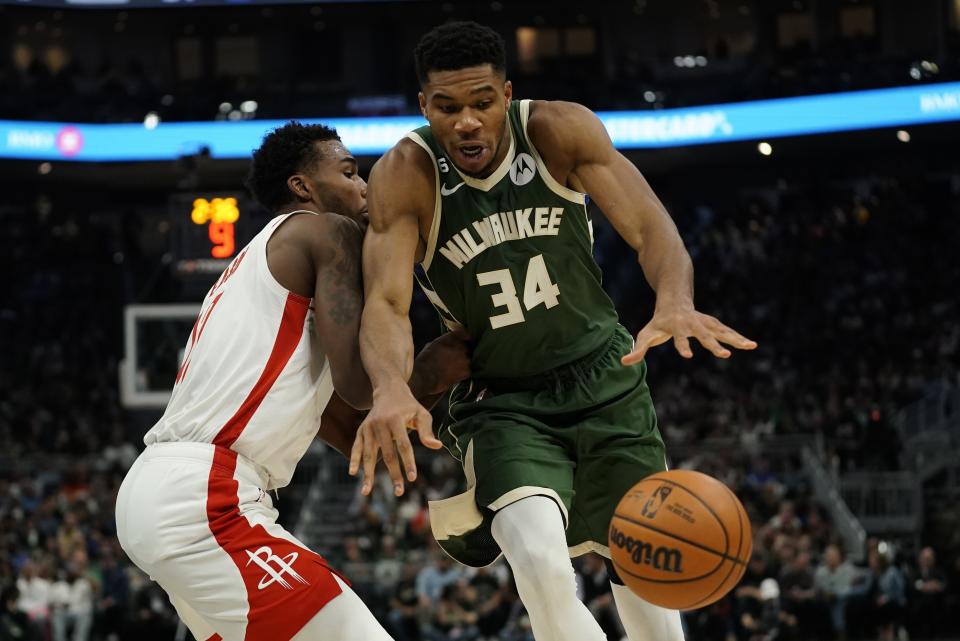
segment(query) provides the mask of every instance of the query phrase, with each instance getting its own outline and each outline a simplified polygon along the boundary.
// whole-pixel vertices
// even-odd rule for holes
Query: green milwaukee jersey
[[[501,165],[487,178],[479,179],[464,175],[451,162],[426,125],[407,135],[433,157],[436,181],[436,201],[426,254],[417,280],[449,328],[463,326],[475,341],[472,366],[475,379],[512,378],[537,374],[581,358],[605,345],[617,323],[617,312],[601,286],[601,272],[592,255],[592,228],[584,195],[560,185],[550,175],[526,133],[530,101],[514,101],[508,110],[509,150]]]

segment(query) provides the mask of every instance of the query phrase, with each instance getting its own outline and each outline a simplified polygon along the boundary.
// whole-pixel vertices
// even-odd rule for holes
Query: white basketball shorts
[[[251,461],[224,447],[200,443],[163,443],[148,446],[130,469],[119,491],[116,510],[118,540],[130,559],[164,588],[179,614],[198,641],[390,641],[390,637],[340,576],[330,569],[326,561],[276,523],[277,514],[256,466]]]

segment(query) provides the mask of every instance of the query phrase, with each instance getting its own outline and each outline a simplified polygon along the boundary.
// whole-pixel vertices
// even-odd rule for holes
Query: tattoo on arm
[[[346,224],[338,224],[336,228],[334,243],[326,257],[327,268],[323,270],[320,276],[322,289],[328,301],[328,311],[331,318],[337,325],[344,326],[356,323],[360,316],[363,300],[362,295],[363,291],[360,258],[362,235],[358,230],[354,231]]]

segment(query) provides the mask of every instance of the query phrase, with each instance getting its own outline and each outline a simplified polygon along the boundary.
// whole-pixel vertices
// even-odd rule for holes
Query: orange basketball
[[[725,485],[708,475],[688,470],[672,470],[651,475],[633,486],[619,502],[609,528],[609,546],[613,563],[623,582],[635,593],[646,601],[671,609],[694,609],[708,605],[720,599],[736,585],[744,573],[752,551],[752,534],[748,517],[741,503]]]

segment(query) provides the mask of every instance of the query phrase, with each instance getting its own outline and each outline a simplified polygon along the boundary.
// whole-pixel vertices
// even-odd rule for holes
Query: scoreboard
[[[210,242],[210,254],[213,258],[222,259],[232,258],[236,251],[236,226],[240,217],[238,199],[232,195],[227,197],[214,197],[210,199],[198,197],[193,200],[191,214],[191,220],[195,225],[207,228],[207,235]]]
[[[206,279],[220,274],[234,256],[251,240],[267,221],[269,215],[258,205],[241,193],[181,193],[171,196],[169,204],[169,217],[174,231],[172,253],[176,273],[183,277],[198,276]]]

